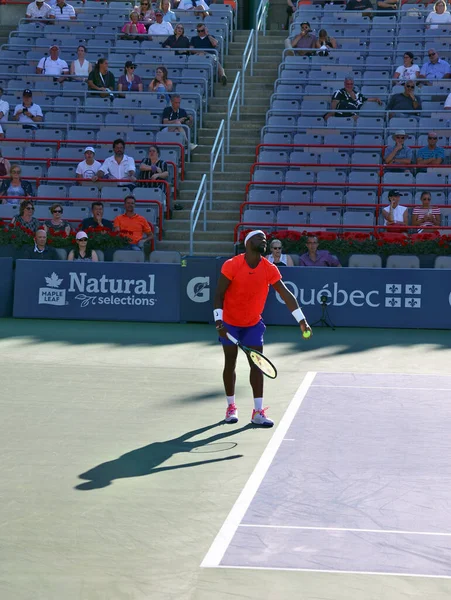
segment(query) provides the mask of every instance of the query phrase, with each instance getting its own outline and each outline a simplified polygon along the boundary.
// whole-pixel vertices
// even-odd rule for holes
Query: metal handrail
[[[258,36],[260,31],[262,31],[264,37],[266,34],[266,22],[269,6],[269,0],[261,0],[259,7],[258,7],[255,19],[255,26],[254,49],[254,62],[257,62],[258,58]]]
[[[206,205],[207,197],[207,177],[205,173],[202,177],[194,203],[190,213],[190,237],[189,242],[190,254],[193,254],[194,240],[194,234],[199,218],[201,212],[203,209],[203,231],[206,231],[207,227]]]
[[[228,100],[227,107],[227,116],[226,151],[228,155],[230,152],[230,125],[234,110],[236,105],[236,120],[239,121],[240,119],[240,97],[241,77],[241,73],[242,72],[238,71],[235,78]]]
[[[224,143],[225,139],[224,135],[225,129],[225,124],[224,120],[221,120],[210,154],[210,174],[209,197],[209,207],[211,211],[213,207],[213,192],[214,170],[216,165],[220,155],[221,157],[221,172],[224,172]]]
[[[243,53],[242,64],[242,75],[241,104],[244,105],[245,91],[245,76],[248,64],[250,63],[250,75],[253,76],[254,50],[254,41],[255,31],[251,30]]]

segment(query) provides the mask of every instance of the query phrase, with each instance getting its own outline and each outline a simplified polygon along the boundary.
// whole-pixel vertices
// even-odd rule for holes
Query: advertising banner
[[[171,264],[133,263],[116,263],[100,262],[92,263],[58,261],[17,260],[16,269],[13,317],[31,318],[136,321],[151,322],[180,322],[180,265]]]
[[[212,320],[213,306],[213,301],[216,285],[216,258],[187,257],[186,262],[186,266],[181,269],[181,320],[195,322],[208,322]]]
[[[310,324],[315,323],[327,310],[328,321],[337,326],[408,328],[434,328],[447,329],[451,328],[451,271],[430,269],[402,269],[289,268],[285,267],[280,269],[285,283],[298,300]],[[271,287],[263,317],[267,324],[293,324],[293,318],[278,295]]]
[[[13,259],[10,257],[0,258],[0,317],[10,317],[12,312],[13,290]]]

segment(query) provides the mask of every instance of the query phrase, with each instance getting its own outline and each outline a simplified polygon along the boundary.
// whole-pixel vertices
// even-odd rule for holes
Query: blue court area
[[[204,560],[203,567],[217,567],[384,574],[451,578],[451,377],[432,375],[329,373],[308,373],[246,486]]]

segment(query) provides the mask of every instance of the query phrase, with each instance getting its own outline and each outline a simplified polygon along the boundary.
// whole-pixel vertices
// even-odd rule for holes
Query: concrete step
[[[215,208],[211,211],[207,210],[207,216],[209,223],[211,218],[217,221],[226,223],[230,221],[236,223],[239,218],[239,210],[240,202],[231,203],[231,206],[230,210],[222,210],[218,208]],[[188,230],[189,226],[190,211],[194,202],[184,201],[184,210],[174,211],[170,226],[179,227],[174,224],[181,222]]]
[[[245,186],[240,190],[230,190],[227,185],[227,189],[214,189],[213,198],[213,206],[214,210],[232,210],[236,207],[238,211],[241,203],[245,201]],[[191,210],[198,188],[194,188],[180,189],[178,201],[183,205],[185,210]]]
[[[221,174],[228,178],[233,177],[238,173],[242,176],[249,176],[252,163],[248,162],[244,163],[237,163],[225,162],[224,167],[224,172],[221,172],[220,167],[220,162],[216,164],[215,173],[215,178],[220,178]],[[185,175],[187,179],[193,179],[194,174],[197,177],[205,172],[205,164],[199,162],[197,163],[190,163]]]
[[[231,227],[230,231],[203,231],[200,224],[198,226],[194,237],[198,240],[217,242],[229,242],[233,241],[233,227],[236,223]],[[189,242],[190,235],[188,229],[185,231],[175,229],[165,228],[165,238],[170,237],[172,241],[182,241]]]
[[[227,191],[240,191],[244,192],[246,186],[249,181],[249,177],[247,177],[241,173],[239,175],[241,179],[238,180],[230,174],[222,173],[215,173],[214,184],[214,189],[220,187],[219,191],[224,188],[224,181],[227,181]],[[199,179],[193,178],[183,181],[180,186],[180,191],[183,192],[190,190],[197,192],[201,177],[199,172]]]
[[[194,253],[199,256],[223,256],[230,257],[234,255],[234,247],[233,242],[211,241],[198,240],[195,235],[194,249]],[[190,253],[189,242],[185,240],[174,240],[168,241],[164,240],[157,243],[157,250],[178,250],[182,255],[186,255]]]
[[[230,233],[234,228],[239,219],[234,213],[228,220],[220,220],[216,219],[216,214],[212,214],[208,219],[207,224],[207,228],[209,233],[216,232],[222,235],[230,236]],[[190,223],[189,219],[184,220],[172,219],[170,222],[170,226],[165,226],[165,235],[172,235],[173,232],[188,232]],[[228,240],[229,236],[224,239]],[[199,227],[202,227],[201,222]]]

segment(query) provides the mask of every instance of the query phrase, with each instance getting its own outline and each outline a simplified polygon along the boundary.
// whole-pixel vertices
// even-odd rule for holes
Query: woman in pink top
[[[134,11],[130,13],[130,22],[125,24],[122,29],[121,32],[127,35],[142,34],[146,34],[147,32],[145,25],[139,21],[139,13]]]
[[[412,214],[412,226],[419,227],[440,227],[441,213],[440,208],[431,207],[431,192],[423,191],[421,195],[421,206],[414,207]],[[418,232],[421,233],[423,230],[419,228]]]

